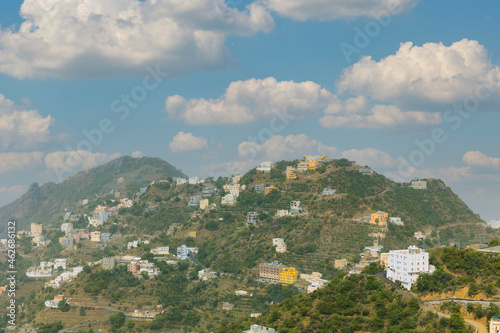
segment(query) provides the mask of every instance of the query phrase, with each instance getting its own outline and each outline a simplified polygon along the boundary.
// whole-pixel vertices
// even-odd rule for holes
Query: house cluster
[[[127,243],[127,250],[129,250],[133,248],[137,248],[140,244],[146,245],[150,244],[149,240],[145,240],[141,241],[139,240],[135,240]]]
[[[74,229],[72,223],[63,223],[61,226],[61,231],[65,232],[65,236],[59,238],[59,243],[65,248],[69,247],[73,247],[74,245],[82,240],[90,239],[95,242],[101,242],[101,232],[90,232],[86,229]],[[102,241],[107,241],[111,240],[111,233],[103,233]]]
[[[173,181],[177,184],[175,185],[181,185],[186,184],[195,185],[205,183],[205,179],[201,177],[195,176],[193,177],[189,177],[188,179],[179,177],[173,177]]]
[[[40,262],[39,266],[31,267],[27,269],[26,274],[28,277],[37,278],[43,278],[52,276],[53,271],[57,271],[61,268],[66,271],[68,262],[64,257],[63,259],[56,259],[52,262],[53,261],[44,261]]]
[[[379,243],[379,238],[374,239],[373,246],[366,246],[361,254],[360,253],[361,260],[352,267],[349,273],[354,274],[360,274],[370,263],[374,262],[378,262],[380,259],[380,252],[383,247]]]
[[[264,161],[255,169],[258,171],[260,171],[266,173],[270,173],[271,169],[273,168],[274,164],[272,161]]]
[[[323,287],[330,281],[322,279],[321,280],[322,274],[318,272],[314,272],[311,274],[300,274],[300,278],[305,280],[310,284],[307,289],[308,294],[309,293],[313,292],[318,289]]]
[[[65,295],[56,295],[53,300],[49,300],[45,301],[45,307],[48,308],[58,308],[60,302],[67,299]]]
[[[274,238],[272,241],[273,246],[277,247],[276,248],[276,252],[279,253],[285,253],[287,250],[286,244],[283,238]]]
[[[394,282],[399,283],[405,288],[409,290],[411,289],[412,284],[416,282],[420,274],[425,273],[432,274],[436,270],[434,266],[429,264],[429,254],[418,247],[411,246],[407,249],[401,250],[391,250],[388,254],[384,254],[383,264],[386,268],[386,277]]]
[[[226,184],[222,187],[226,193],[226,195],[221,198],[221,205],[234,205],[240,193],[240,191],[244,191],[246,189],[246,185],[240,185],[239,182],[243,176],[239,175],[233,175],[231,179],[232,182],[230,184]]]
[[[421,231],[416,231],[418,232],[414,232],[414,238],[418,240],[425,240],[427,238],[427,234]]]
[[[162,272],[157,268],[156,268],[154,263],[152,263],[147,260],[132,260],[134,261],[130,261],[127,265],[127,271],[132,273],[135,276],[141,275],[144,271],[149,277],[158,275]]]
[[[276,261],[269,263],[263,263],[259,265],[259,275],[261,280],[264,281],[274,283],[290,284],[290,285],[294,284],[297,280],[298,276],[298,272],[295,268],[286,266]]]
[[[177,256],[179,260],[183,260],[187,259],[189,253],[197,254],[198,252],[198,248],[194,247],[188,247],[184,244],[177,248]]]
[[[297,179],[297,172],[304,172],[310,170],[316,170],[321,162],[328,161],[328,155],[306,155],[297,165],[295,168],[292,166],[286,166],[286,179],[289,180]]]
[[[400,217],[389,217],[388,213],[382,211],[378,211],[378,212],[373,213],[369,216],[365,217],[368,221],[370,224],[380,226],[386,227],[388,222],[390,222],[397,225],[404,225],[404,222],[402,221]]]
[[[53,280],[49,281],[50,282],[45,283],[45,287],[48,287],[59,288],[63,285],[72,281],[83,271],[83,267],[81,266],[77,266],[70,270],[66,271],[62,273]]]

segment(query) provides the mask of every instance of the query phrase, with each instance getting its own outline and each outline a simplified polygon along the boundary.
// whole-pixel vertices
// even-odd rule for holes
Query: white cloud
[[[373,148],[366,148],[361,150],[353,149],[342,152],[342,157],[351,160],[355,161],[359,165],[367,165],[371,167],[378,168],[391,169],[397,167],[399,164],[399,162],[387,153]]]
[[[245,81],[238,81],[230,83],[224,95],[216,99],[191,99],[187,100],[183,97],[177,95],[168,97],[166,101],[166,111],[171,117],[184,119],[189,125],[238,124],[243,124],[262,119],[269,119],[286,109],[286,114],[295,119],[299,119],[316,115],[318,110],[326,106],[333,95],[318,84],[310,81],[297,83],[293,81],[278,81],[272,77],[264,79],[252,79]]]
[[[0,173],[12,171],[14,170],[19,171],[33,166],[41,162],[43,157],[43,153],[38,151],[34,151],[36,152],[22,153],[9,152],[5,153],[0,153]]]
[[[94,153],[84,150],[78,150],[76,151],[59,151],[47,154],[45,157],[45,164],[48,170],[53,172],[60,182],[65,179],[65,178],[74,174],[79,171],[90,169],[98,165],[106,163],[122,155],[119,153],[110,154],[102,153]]]
[[[65,78],[113,75],[143,75],[146,66],[160,64],[163,70],[175,74],[179,74],[204,69],[211,69],[223,66],[229,58],[229,53],[224,46],[226,35],[251,35],[261,31],[268,32],[274,28],[274,21],[268,10],[258,2],[252,3],[243,11],[228,7],[224,0],[196,0],[188,1],[166,0],[67,0],[25,0],[19,12],[24,21],[17,30],[0,29],[0,72],[19,78],[35,78],[52,77]]]
[[[176,153],[183,152],[189,152],[201,150],[207,147],[207,139],[204,137],[197,137],[190,133],[186,133],[181,131],[176,135],[174,136],[172,141],[170,142],[169,146],[172,151]]]
[[[475,166],[487,168],[492,168],[496,169],[500,167],[500,158],[490,157],[478,151],[469,151],[463,155],[462,159],[467,165],[471,166]]]
[[[268,7],[283,16],[295,19],[300,21],[313,20],[350,19],[360,16],[377,17],[397,14],[412,7],[416,4],[416,0],[318,0],[267,0]]]
[[[312,154],[317,154],[328,155],[332,157],[338,155],[337,147],[325,145],[318,141],[310,138],[304,134],[300,134],[298,135],[289,135],[285,137],[280,135],[275,135],[272,138],[261,144],[249,141],[245,141],[239,144],[238,149],[239,159],[256,160],[266,160],[270,159],[276,161],[288,159],[302,158],[303,155]]]
[[[0,206],[2,206],[13,201],[23,194],[26,190],[25,186],[19,185],[14,185],[16,186],[12,186],[8,187],[9,186],[0,187]]]
[[[486,82],[488,87],[497,94],[499,90],[500,74],[500,67],[491,65],[486,49],[476,41],[464,39],[449,46],[438,43],[427,43],[422,46],[414,46],[411,42],[403,43],[395,55],[391,55],[377,62],[369,56],[365,56],[357,63],[346,69],[338,84],[339,91],[366,96],[372,99],[401,105],[418,102],[435,103],[451,103],[460,101],[465,97],[477,93],[476,88]],[[481,87],[481,95],[489,92],[485,87]]]
[[[132,152],[131,156],[135,158],[140,158],[145,156],[142,151],[135,151],[133,152]]]
[[[377,105],[371,106],[368,101],[363,95],[357,97],[348,99],[344,101],[335,98],[333,103],[330,104],[324,111],[325,116],[318,121],[323,127],[330,128],[368,128],[375,129],[405,127],[415,127],[415,125],[423,126],[440,124],[442,122],[440,113],[435,113],[415,111],[404,111],[394,105]]]
[[[39,114],[38,110],[25,110],[20,107],[15,105],[13,101],[9,100],[0,93],[0,141],[1,139],[0,149],[6,150],[19,149],[28,149],[42,146],[56,139],[50,133],[50,127],[55,120],[49,115],[45,117]]]

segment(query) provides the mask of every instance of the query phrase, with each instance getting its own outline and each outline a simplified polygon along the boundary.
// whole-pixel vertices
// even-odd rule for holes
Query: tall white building
[[[189,253],[189,249],[184,243],[182,246],[177,248],[177,256],[179,260],[183,260],[187,259],[188,253]]]
[[[394,250],[389,252],[389,265],[387,268],[387,278],[395,282],[399,281],[404,288],[410,290],[412,284],[416,282],[420,273],[427,273],[431,274],[435,269],[435,267],[429,264],[429,254],[418,247],[412,246],[405,250]]]

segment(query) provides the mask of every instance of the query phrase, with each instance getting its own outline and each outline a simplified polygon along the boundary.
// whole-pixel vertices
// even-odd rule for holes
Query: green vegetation
[[[449,320],[439,320],[438,316],[430,312],[425,312],[420,308],[419,301],[415,298],[405,298],[398,292],[388,287],[382,282],[371,276],[357,275],[351,275],[335,279],[326,287],[311,294],[293,297],[265,311],[262,316],[256,319],[242,319],[233,324],[223,323],[215,330],[219,333],[241,332],[254,323],[273,328],[282,333],[291,332],[351,332],[359,331],[382,332],[469,332],[463,319],[458,313],[454,313]]]

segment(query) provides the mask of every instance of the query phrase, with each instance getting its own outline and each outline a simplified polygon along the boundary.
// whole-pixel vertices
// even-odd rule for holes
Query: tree
[[[126,317],[124,313],[122,312],[117,313],[117,314],[110,316],[109,320],[110,322],[112,331],[116,331],[123,326],[124,326]]]
[[[69,303],[64,299],[61,301],[60,301],[58,305],[59,309],[63,312],[67,312],[69,311],[71,307]]]
[[[86,312],[84,307],[82,305],[79,310],[79,315],[82,316],[86,316]]]

